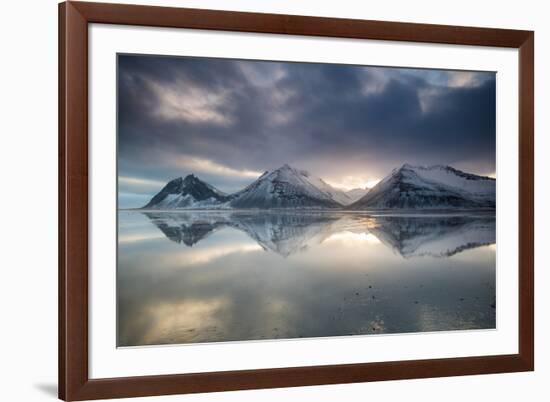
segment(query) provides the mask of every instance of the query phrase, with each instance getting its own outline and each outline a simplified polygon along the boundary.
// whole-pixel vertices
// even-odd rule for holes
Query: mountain
[[[351,190],[350,190],[345,193],[351,200],[350,204],[356,201],[357,201],[365,195],[369,190],[370,189],[356,188]]]
[[[442,166],[438,165],[429,167],[405,165],[394,170],[360,199],[347,208],[352,209],[425,209],[470,208],[495,208],[495,196],[496,180],[492,178],[466,173],[448,166]]]
[[[147,209],[310,209],[345,208],[354,210],[363,209],[457,209],[495,208],[495,179],[463,172],[448,166],[437,165],[429,167],[405,165],[393,170],[390,174],[370,190],[357,188],[346,192],[335,188],[307,171],[296,169],[286,164],[280,168],[266,172],[241,191],[228,195],[201,180],[192,174],[172,180],[142,208]]]
[[[232,195],[232,199],[229,204],[232,208],[258,208],[262,209],[277,208],[337,208],[342,206],[344,199],[349,199],[343,191],[335,189],[322,180],[305,171],[293,168],[286,164],[281,167],[272,171],[267,171],[251,184],[241,191]]]
[[[142,208],[147,209],[170,209],[193,208],[205,208],[216,207],[228,201],[230,197],[214,187],[202,181],[192,174],[182,178],[180,177],[172,180]]]

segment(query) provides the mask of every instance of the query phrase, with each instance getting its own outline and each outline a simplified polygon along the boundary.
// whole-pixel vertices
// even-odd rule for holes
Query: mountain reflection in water
[[[402,256],[406,257],[430,255],[444,257],[472,248],[495,243],[495,222],[494,215],[485,213],[462,215],[378,215],[319,213],[307,213],[239,212],[205,212],[196,211],[177,213],[144,213],[162,232],[170,240],[192,246],[221,228],[235,228],[247,234],[266,250],[270,250],[285,257],[306,249],[309,245],[321,243],[335,233],[346,232],[370,234]]]
[[[220,211],[145,212],[119,211],[118,292],[118,346],[127,346],[288,338],[495,328],[495,217],[492,213],[402,214],[328,212]]]

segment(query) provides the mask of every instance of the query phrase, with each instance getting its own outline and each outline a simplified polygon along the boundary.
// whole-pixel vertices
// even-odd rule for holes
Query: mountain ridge
[[[352,210],[367,209],[495,209],[496,179],[464,172],[447,165],[417,166],[406,163],[392,171],[375,186],[370,189],[354,189],[347,192],[332,186],[322,179],[313,175],[307,171],[294,168],[287,164],[270,171],[266,171],[250,184],[241,190],[231,194],[226,194],[192,174],[169,181],[142,209],[348,209]]]
[[[467,209],[478,208],[495,208],[496,179],[464,172],[449,166],[440,165],[426,166],[417,166],[405,164],[395,169],[375,186],[363,197],[349,206],[349,209],[430,209],[463,208]]]
[[[336,208],[343,205],[335,199],[342,194],[327,184],[323,180],[312,175],[304,170],[298,170],[286,164],[279,168],[266,172],[248,186],[233,195],[230,206],[235,208]]]
[[[211,206],[228,201],[229,196],[217,189],[213,186],[201,180],[193,174],[189,174],[185,178],[179,177],[168,182],[163,189],[152,198],[142,209],[175,209],[204,206],[205,207]]]

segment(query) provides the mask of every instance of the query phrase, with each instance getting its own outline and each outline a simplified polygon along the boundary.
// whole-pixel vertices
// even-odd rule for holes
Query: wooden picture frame
[[[534,84],[534,32],[526,31],[312,17],[97,3],[66,2],[59,5],[59,398],[66,400],[80,400],[283,387],[510,372],[534,370]],[[119,378],[90,379],[88,372],[88,148],[88,26],[92,23],[232,31],[365,39],[519,48],[519,262],[519,354],[507,355],[284,368]]]

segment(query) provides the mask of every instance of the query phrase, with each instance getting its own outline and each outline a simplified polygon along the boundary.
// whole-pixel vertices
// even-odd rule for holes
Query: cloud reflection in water
[[[155,213],[119,212],[120,235],[127,240],[119,242],[118,287],[118,345],[125,346],[286,338],[495,328],[495,216],[486,214],[402,216],[335,213],[213,212],[187,211],[171,213]],[[153,227],[164,237],[145,236]],[[133,237],[139,241],[127,241]]]

